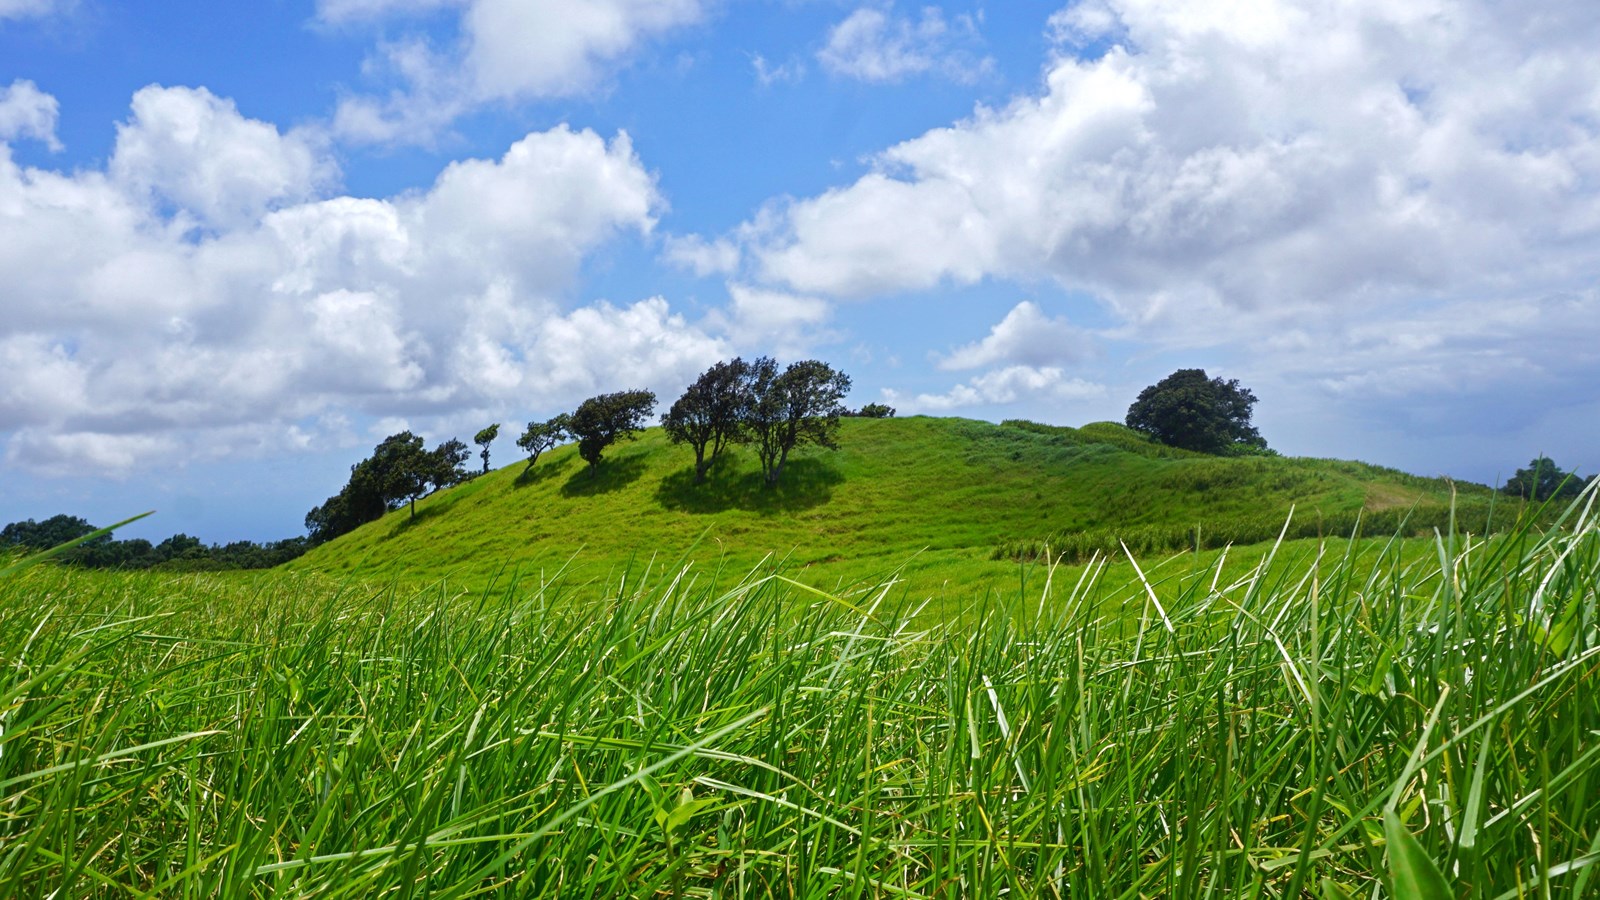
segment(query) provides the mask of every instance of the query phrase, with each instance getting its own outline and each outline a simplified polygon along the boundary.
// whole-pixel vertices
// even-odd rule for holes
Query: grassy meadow
[[[245,576],[98,573],[39,565],[0,580],[0,897],[197,897],[1594,897],[1600,889],[1600,532],[1584,506],[1547,530],[1527,526],[1486,540],[1446,530],[1430,541],[1301,541],[1236,553],[1179,554],[1133,566],[1004,564],[1028,572],[1026,591],[974,593],[949,617],[926,616],[929,593],[889,578],[836,595],[766,571],[637,559],[599,579],[503,575],[471,589],[292,572]]]

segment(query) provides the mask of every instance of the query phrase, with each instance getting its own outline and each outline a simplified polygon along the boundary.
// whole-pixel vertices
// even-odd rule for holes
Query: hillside
[[[1416,509],[1414,523],[1438,520],[1450,504],[1450,484],[1360,463],[1296,458],[1215,458],[1155,445],[1118,424],[1100,423],[1077,429],[1021,423],[993,424],[959,418],[845,419],[838,452],[808,449],[792,457],[779,489],[764,490],[754,455],[737,448],[714,469],[707,484],[694,486],[691,451],[670,445],[659,427],[609,452],[600,470],[592,475],[570,445],[548,452],[526,476],[522,460],[419,502],[415,522],[402,509],[311,552],[291,566],[341,574],[486,580],[506,570],[549,574],[572,562],[599,578],[617,567],[651,560],[669,564],[686,554],[700,565],[747,569],[771,554],[810,583],[829,587],[884,575],[898,567],[954,585],[971,586],[1017,577],[1015,559],[1033,558],[1046,542],[1056,549],[1086,532],[1102,543],[1124,537],[1142,554],[1162,555],[1188,545],[1197,527],[1205,547],[1220,539],[1241,543],[1275,537],[1292,505],[1304,533],[1346,534],[1359,512],[1393,529],[1400,515]],[[1491,492],[1480,486],[1460,486],[1465,507],[1481,520]]]

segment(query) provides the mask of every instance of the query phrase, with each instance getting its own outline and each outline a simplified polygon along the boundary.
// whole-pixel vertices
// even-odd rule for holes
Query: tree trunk
[[[704,450],[703,446],[696,448],[695,479],[695,484],[700,484],[704,483],[707,470],[709,466],[705,459]]]

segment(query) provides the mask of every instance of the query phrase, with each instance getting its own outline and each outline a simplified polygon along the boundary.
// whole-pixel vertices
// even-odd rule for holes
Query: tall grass
[[[990,554],[995,560],[1044,561],[1073,565],[1126,550],[1139,555],[1166,554],[1186,550],[1194,552],[1282,540],[1370,535],[1424,536],[1453,529],[1480,535],[1532,526],[1529,517],[1537,521],[1541,511],[1523,509],[1520,502],[1510,498],[1497,510],[1493,502],[1474,497],[1468,502],[1451,505],[1434,503],[1377,510],[1338,510],[1328,513],[1318,511],[1289,516],[1255,513],[1218,516],[1190,524],[1158,523],[1061,530],[1047,538],[1001,541]]]
[[[1350,542],[1297,556],[1286,547],[1237,580],[1180,558],[1149,566],[1131,583],[1107,583],[1102,561],[1017,603],[978,598],[956,621],[929,625],[892,581],[848,597],[826,596],[778,577],[636,565],[603,590],[528,574],[479,593],[333,585],[315,578],[116,575],[36,568],[0,582],[0,896],[707,897],[1595,896],[1600,865],[1600,536],[1585,506],[1545,533],[1526,527],[1488,542],[1442,531],[1427,559]]]

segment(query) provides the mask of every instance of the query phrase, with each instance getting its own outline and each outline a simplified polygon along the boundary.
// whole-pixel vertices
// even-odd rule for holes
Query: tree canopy
[[[648,390],[629,390],[595,396],[583,402],[572,415],[569,424],[572,435],[578,439],[580,456],[589,464],[591,471],[597,468],[606,449],[620,440],[631,438],[644,429],[655,408],[656,396]]]
[[[466,477],[463,465],[470,453],[466,445],[456,439],[447,440],[431,451],[423,450],[423,439],[408,430],[387,437],[375,447],[372,455],[351,467],[351,477],[341,491],[307,513],[305,524],[313,544],[323,543],[379,518],[387,511],[409,502],[411,515],[415,517],[415,500],[432,490],[457,484]]]
[[[1208,378],[1203,369],[1180,369],[1155,384],[1144,389],[1128,410],[1126,421],[1127,426],[1169,446],[1215,454],[1266,449],[1266,444],[1250,420],[1257,398],[1236,379]]]
[[[480,454],[483,464],[483,474],[488,474],[490,467],[490,445],[498,438],[500,423],[494,423],[479,431],[473,438],[473,442],[482,448]]]
[[[662,418],[662,425],[672,444],[688,443],[695,452],[695,483],[702,483],[709,468],[728,444],[738,439],[743,420],[752,400],[750,381],[751,367],[740,358],[730,361],[720,361],[700,375]]]
[[[524,470],[524,474],[532,468],[541,454],[569,437],[571,416],[566,413],[561,413],[544,422],[530,421],[524,432],[517,440],[517,446],[527,454],[527,464]]]
[[[1541,455],[1531,461],[1527,467],[1518,469],[1502,488],[1503,493],[1539,502],[1553,499],[1560,499],[1576,497],[1588,481],[1573,472],[1565,472],[1549,458]]]
[[[837,449],[836,436],[840,418],[846,411],[841,402],[851,385],[849,376],[820,361],[806,360],[793,363],[779,374],[775,360],[763,356],[751,363],[750,384],[752,399],[745,420],[746,437],[755,446],[768,486],[779,483],[788,454],[796,447],[810,442],[829,449]]]

